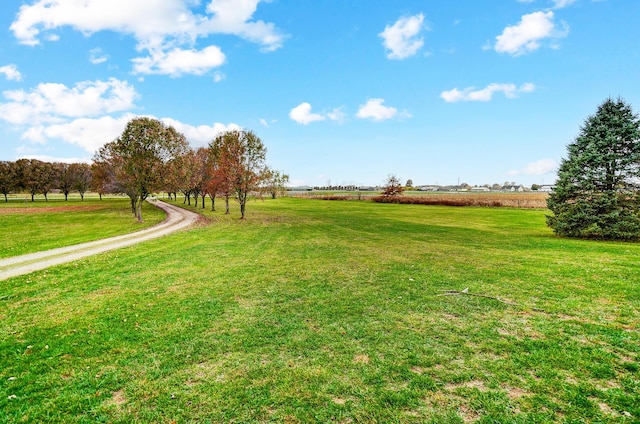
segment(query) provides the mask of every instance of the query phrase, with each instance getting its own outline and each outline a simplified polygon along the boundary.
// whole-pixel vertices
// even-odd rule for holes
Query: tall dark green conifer
[[[599,106],[595,114],[587,118],[574,142],[568,145],[568,157],[562,161],[559,170],[557,183],[547,202],[549,208],[554,214],[547,217],[547,224],[560,236],[602,239],[636,240],[640,238],[640,120],[633,112],[632,108],[621,99],[615,101],[608,99]]]

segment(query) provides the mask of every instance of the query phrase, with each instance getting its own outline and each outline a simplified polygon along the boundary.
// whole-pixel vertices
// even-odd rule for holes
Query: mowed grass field
[[[211,225],[0,283],[0,422],[216,423],[221,422],[455,423],[634,422],[640,421],[640,244],[559,239],[545,227],[544,209],[470,208],[291,199],[250,202],[246,219],[205,211]],[[467,290],[516,304],[510,305],[491,298],[466,295],[442,296],[445,290]],[[18,237],[22,226],[1,237]]]
[[[13,199],[8,202],[0,201],[0,259],[60,247],[101,239],[140,230],[163,221],[165,217],[164,212],[149,204],[143,206],[144,223],[139,223],[132,219],[128,198],[105,198],[101,200],[94,198],[87,198],[83,201],[76,197],[66,201],[58,195],[49,200],[39,199],[35,202]]]

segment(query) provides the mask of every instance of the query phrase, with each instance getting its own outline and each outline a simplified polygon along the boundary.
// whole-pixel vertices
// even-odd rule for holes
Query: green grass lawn
[[[78,198],[72,198],[66,202],[61,198],[57,197],[45,203],[44,198],[34,202],[14,200],[6,203],[0,201],[0,258],[5,258],[104,238],[133,232],[163,221],[166,217],[164,212],[149,204],[143,206],[144,223],[138,223],[134,218],[128,206],[129,202],[128,198],[107,198],[100,200],[93,198],[82,201]]]
[[[0,282],[0,422],[157,422],[162,423],[245,422],[426,422],[445,423],[638,422],[640,418],[640,244],[557,239],[545,225],[544,210],[458,208],[291,199],[249,203],[247,220],[206,211],[213,224],[71,264]],[[519,305],[511,306],[493,299],[465,295],[441,297],[442,291],[468,289],[469,293],[490,295]]]

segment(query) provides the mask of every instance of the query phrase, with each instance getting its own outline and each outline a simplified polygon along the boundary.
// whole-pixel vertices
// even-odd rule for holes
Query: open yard
[[[416,422],[454,423],[469,422],[638,422],[640,418],[640,244],[568,240],[555,237],[545,225],[545,210],[384,204],[367,202],[279,199],[249,203],[247,220],[205,211],[211,225],[0,283],[0,422],[157,422],[161,423],[212,422]],[[42,215],[0,214],[0,246],[21,246],[27,239],[32,250],[77,240],[48,231],[83,214],[101,216],[78,234],[122,218],[102,216],[99,209]],[[467,294],[443,296],[446,290],[466,290]],[[37,232],[29,223],[45,221]],[[123,214],[135,225],[124,203]]]

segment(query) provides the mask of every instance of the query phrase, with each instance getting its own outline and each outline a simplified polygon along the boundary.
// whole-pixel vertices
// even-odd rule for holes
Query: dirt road
[[[81,244],[3,259],[0,259],[0,281],[16,276],[26,274],[53,266],[75,261],[88,256],[128,246],[165,235],[193,225],[199,218],[198,214],[183,209],[161,201],[151,201],[152,204],[166,211],[167,215],[166,220],[159,224],[143,230],[128,234]]]

